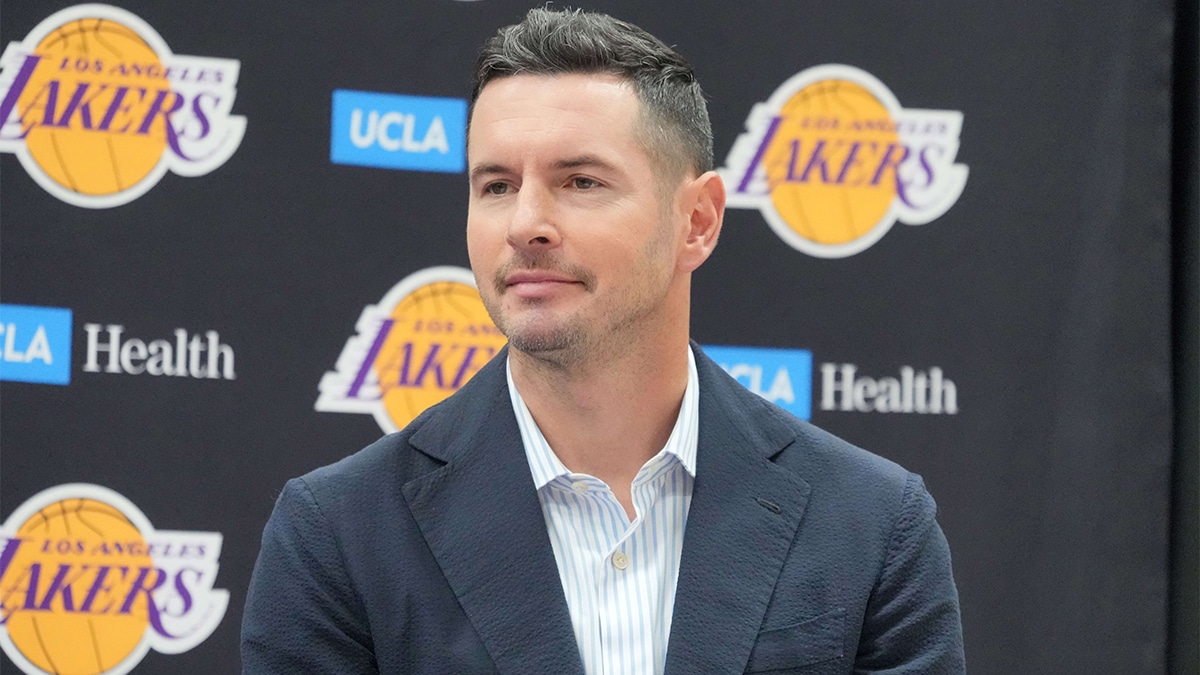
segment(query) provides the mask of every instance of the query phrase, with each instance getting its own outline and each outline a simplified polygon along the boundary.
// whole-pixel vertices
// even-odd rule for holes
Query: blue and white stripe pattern
[[[687,385],[677,421],[664,448],[641,468],[631,486],[637,516],[632,522],[606,483],[590,475],[570,472],[553,452],[514,386],[509,367],[508,385],[514,410],[546,522],[585,672],[589,675],[663,674],[685,527],[695,478],[698,428],[698,384],[694,356],[689,348]]]

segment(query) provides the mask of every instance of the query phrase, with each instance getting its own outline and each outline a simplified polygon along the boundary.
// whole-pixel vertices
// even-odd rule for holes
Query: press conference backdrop
[[[9,1],[0,26],[0,222],[0,385],[4,464],[0,512],[0,668],[7,673],[217,673],[237,670],[240,615],[261,531],[284,480],[358,450],[459,387],[504,343],[481,307],[466,266],[465,100],[475,50],[497,27],[520,20],[527,5],[507,0],[331,3],[131,1],[118,6]],[[922,474],[938,501],[961,593],[967,654],[973,673],[1149,673],[1165,671],[1170,441],[1169,130],[1173,6],[1168,2],[924,3],[645,2],[600,0],[586,4],[644,26],[690,58],[707,93],[729,206],[719,248],[694,279],[693,335],[739,382],[797,415]]]

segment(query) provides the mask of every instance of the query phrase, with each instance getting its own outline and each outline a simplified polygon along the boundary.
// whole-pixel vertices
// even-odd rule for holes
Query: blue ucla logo
[[[65,385],[69,383],[70,376],[72,311],[68,309],[4,304],[0,304],[0,380]]]
[[[459,173],[465,170],[467,102],[462,99],[405,95],[347,90],[334,90],[333,95],[331,142],[331,162],[339,164],[348,164],[382,168]]]
[[[812,353],[808,350],[730,346],[704,346],[703,351],[734,378],[753,392],[788,411],[800,419],[809,420],[811,416]]]

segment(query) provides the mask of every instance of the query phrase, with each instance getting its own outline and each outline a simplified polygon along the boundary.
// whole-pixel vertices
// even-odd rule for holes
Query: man
[[[917,476],[803,423],[745,390],[688,341],[690,276],[713,252],[721,227],[726,192],[712,168],[711,134],[703,97],[685,60],[637,27],[598,14],[534,10],[487,42],[479,58],[470,120],[468,248],[481,297],[510,345],[451,398],[356,455],[288,483],[267,526],[247,601],[242,632],[246,673],[963,673],[959,606],[945,540],[934,518],[934,504]]]

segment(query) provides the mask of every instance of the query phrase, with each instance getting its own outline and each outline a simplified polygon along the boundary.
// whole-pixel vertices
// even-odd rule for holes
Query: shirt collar
[[[506,376],[512,405],[535,486],[539,490],[557,478],[572,475],[550,447],[521,397],[512,379],[510,354],[506,367]],[[696,461],[698,442],[698,377],[693,350],[688,346],[688,378],[679,414],[666,444],[657,455],[646,463],[647,468],[657,462],[664,455],[672,455],[694,479],[696,474]]]

